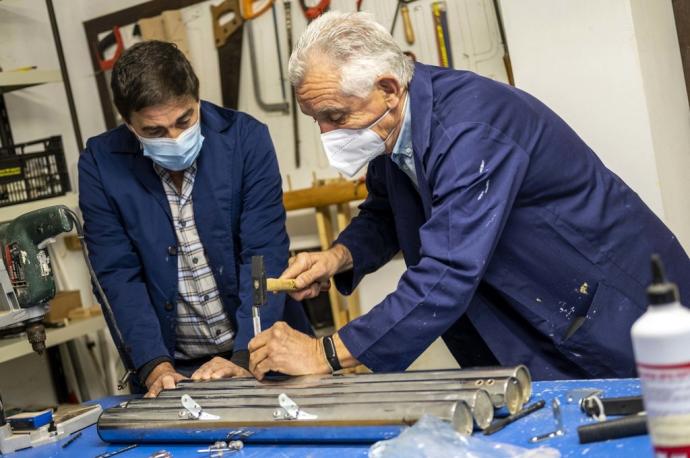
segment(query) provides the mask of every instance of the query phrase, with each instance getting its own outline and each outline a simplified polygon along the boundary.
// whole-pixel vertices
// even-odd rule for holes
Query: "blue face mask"
[[[143,149],[143,155],[150,158],[156,163],[167,170],[176,171],[181,171],[191,166],[198,156],[202,146],[204,138],[201,134],[200,123],[198,120],[195,124],[184,131],[176,139],[166,138],[147,138],[137,135]]]

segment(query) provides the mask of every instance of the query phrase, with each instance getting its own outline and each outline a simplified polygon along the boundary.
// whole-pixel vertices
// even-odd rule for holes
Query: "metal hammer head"
[[[253,306],[261,306],[267,302],[267,287],[266,276],[264,266],[264,260],[263,256],[252,256],[251,265],[252,286],[253,292]]]

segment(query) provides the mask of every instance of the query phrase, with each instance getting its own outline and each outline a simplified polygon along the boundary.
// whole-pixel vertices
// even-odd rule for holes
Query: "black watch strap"
[[[332,336],[326,336],[322,339],[324,351],[329,365],[330,365],[332,372],[335,372],[342,369],[336,351]]]

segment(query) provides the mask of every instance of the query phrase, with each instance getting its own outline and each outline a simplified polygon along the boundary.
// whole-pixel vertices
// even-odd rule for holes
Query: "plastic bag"
[[[414,426],[407,429],[395,438],[378,442],[372,445],[369,451],[369,458],[435,458],[439,457],[452,458],[560,458],[560,452],[550,447],[542,447],[529,449],[470,436],[463,436],[456,432],[449,423],[443,421],[436,417],[424,415]]]

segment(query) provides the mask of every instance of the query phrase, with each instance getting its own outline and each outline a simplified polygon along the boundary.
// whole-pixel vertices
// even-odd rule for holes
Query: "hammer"
[[[267,302],[267,292],[297,291],[297,288],[294,279],[282,279],[266,278],[263,256],[252,256],[251,264],[251,268],[253,295],[253,302],[252,313],[254,332],[255,336],[261,332],[261,324],[260,320],[259,307],[263,305]]]

